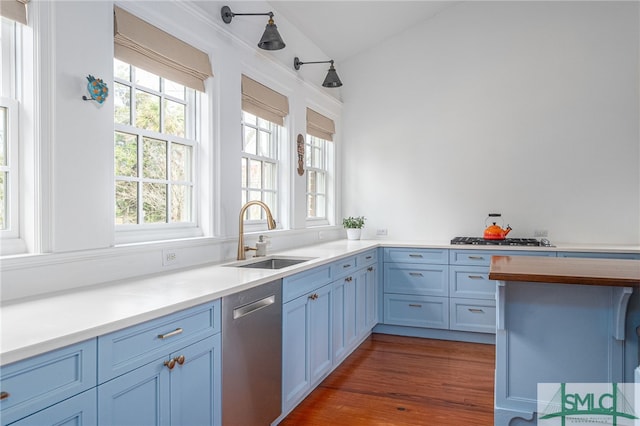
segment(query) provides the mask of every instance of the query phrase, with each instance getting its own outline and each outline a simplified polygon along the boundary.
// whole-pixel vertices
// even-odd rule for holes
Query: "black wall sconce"
[[[224,23],[229,24],[235,16],[270,16],[264,32],[258,44],[258,47],[265,50],[278,50],[282,49],[286,46],[279,33],[273,19],[274,14],[272,12],[264,13],[233,13],[228,6],[223,6],[221,10],[221,16]]]
[[[294,57],[294,69],[299,70],[301,65],[307,64],[311,64],[330,63],[330,67],[323,83],[322,84],[323,87],[334,88],[341,87],[342,83],[340,80],[334,67],[334,60],[323,61],[309,62],[304,62],[300,61],[298,57]]]

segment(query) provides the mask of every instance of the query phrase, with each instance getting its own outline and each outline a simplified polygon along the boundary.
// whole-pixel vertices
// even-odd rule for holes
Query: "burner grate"
[[[533,238],[507,238],[500,240],[492,240],[486,239],[479,237],[456,237],[451,240],[451,244],[456,245],[486,245],[509,246],[540,246],[542,245],[540,240]]]

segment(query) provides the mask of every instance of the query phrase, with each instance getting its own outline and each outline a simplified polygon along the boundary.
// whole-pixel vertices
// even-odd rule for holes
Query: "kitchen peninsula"
[[[619,383],[625,381],[625,335],[634,331],[634,324],[627,320],[627,307],[634,289],[640,282],[640,260],[553,258],[544,258],[521,256],[496,256],[492,259],[489,278],[498,281],[497,294],[495,425],[516,425],[537,424],[537,383]]]

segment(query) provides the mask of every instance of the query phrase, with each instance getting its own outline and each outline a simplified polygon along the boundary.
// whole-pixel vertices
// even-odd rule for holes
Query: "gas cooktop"
[[[451,240],[451,245],[487,245],[510,246],[543,246],[550,247],[551,243],[545,239],[540,240],[532,238],[507,238],[500,240],[485,239],[481,237],[456,237]]]

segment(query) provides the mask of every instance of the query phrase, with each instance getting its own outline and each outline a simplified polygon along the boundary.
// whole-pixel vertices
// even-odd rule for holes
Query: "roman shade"
[[[252,79],[242,74],[242,109],[261,118],[282,126],[284,125],[284,119],[289,113],[289,106],[287,97]]]
[[[307,107],[307,133],[313,136],[329,141],[333,141],[333,135],[335,132],[335,126],[334,121],[315,111]]]
[[[23,24],[27,25],[27,16],[26,5],[29,0],[0,0],[0,15]]]
[[[201,91],[205,90],[204,81],[213,75],[208,54],[201,51],[118,7],[114,7],[114,56],[118,59],[191,88]]]

